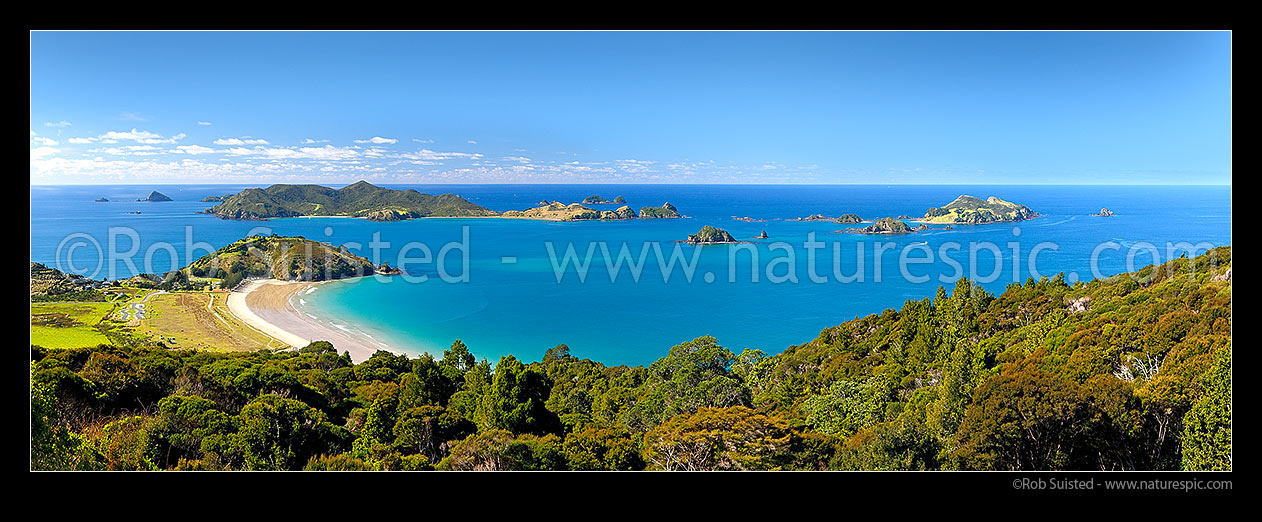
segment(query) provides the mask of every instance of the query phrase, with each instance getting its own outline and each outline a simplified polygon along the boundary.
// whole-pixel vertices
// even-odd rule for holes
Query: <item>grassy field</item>
[[[31,304],[31,343],[48,348],[74,348],[108,344],[109,341],[95,326],[114,310],[116,304],[108,302],[41,302]]]
[[[227,294],[219,292],[182,292],[152,296],[146,302],[146,318],[133,330],[138,333],[152,336],[173,348],[190,348],[220,351],[244,351],[288,346],[241,322],[227,310],[226,303]]]

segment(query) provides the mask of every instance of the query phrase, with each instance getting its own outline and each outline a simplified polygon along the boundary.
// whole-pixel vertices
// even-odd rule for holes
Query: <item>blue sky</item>
[[[1223,32],[708,32],[694,33],[622,32],[366,32],[192,32],[36,32],[31,34],[31,183],[346,183],[361,179],[384,183],[798,183],[1231,184],[1231,34]]]

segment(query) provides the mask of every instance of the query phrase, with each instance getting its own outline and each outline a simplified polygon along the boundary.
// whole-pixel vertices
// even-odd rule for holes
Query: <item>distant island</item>
[[[95,200],[93,201],[98,202],[109,202],[111,201],[106,198],[102,197]]]
[[[577,203],[566,205],[559,202],[551,202],[546,205],[521,211],[513,210],[503,212],[498,216],[506,218],[535,219],[559,221],[606,220],[619,220],[634,219],[638,217],[635,211],[628,206],[624,206],[612,211],[602,211],[590,208]]]
[[[808,216],[788,219],[785,221],[834,221],[834,219],[824,215],[820,214],[813,214]]]
[[[472,217],[493,216],[497,213],[452,194],[433,195],[423,194],[413,189],[399,190],[378,187],[364,181],[338,189],[315,185],[273,185],[265,189],[251,188],[227,197],[220,203],[204,211],[225,219],[256,220],[311,216],[337,216],[360,217],[375,221],[395,221],[427,217]]]
[[[865,222],[861,217],[855,214],[847,213],[835,218],[819,214],[812,214],[805,217],[791,218],[785,221],[820,222],[831,222],[845,224],[856,224]]]
[[[1093,215],[1096,216],[1106,217],[1115,216],[1114,212],[1107,208],[1102,208],[1099,213]]]
[[[203,202],[222,202],[231,195],[226,195],[224,196],[206,196],[199,201]]]
[[[682,242],[692,244],[713,244],[740,243],[731,234],[722,229],[707,225],[702,228],[698,233],[690,235]]]
[[[1040,216],[1026,206],[1006,201],[994,196],[985,200],[969,195],[962,195],[946,206],[928,209],[920,221],[928,223],[955,224],[982,224],[1000,222],[1015,222],[1034,218]]]
[[[928,227],[923,225],[917,229],[913,229],[905,222],[890,217],[886,217],[879,220],[867,227],[861,228],[853,228],[834,232],[839,233],[878,234],[904,234],[913,233],[918,230],[927,229]]]
[[[668,202],[659,207],[641,207],[639,217],[643,219],[678,218],[681,216],[676,207]]]
[[[152,191],[148,197],[143,199],[139,199],[136,201],[153,202],[168,202],[173,200],[167,196],[157,191]]]
[[[765,222],[768,220],[762,219],[756,219],[748,216],[742,217],[732,216],[732,219],[739,221],[750,222]]]
[[[611,201],[605,199],[599,195],[591,195],[583,200],[581,204],[625,204],[626,202],[625,198],[620,195],[616,197]]]
[[[767,234],[766,230],[762,230],[760,234],[757,236],[755,236],[755,239],[765,239],[769,238],[768,234]]]

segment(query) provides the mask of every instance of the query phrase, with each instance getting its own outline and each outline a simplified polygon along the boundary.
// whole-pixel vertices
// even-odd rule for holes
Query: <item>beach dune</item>
[[[290,301],[294,295],[320,283],[269,279],[260,279],[247,282],[228,296],[227,302],[229,310],[244,322],[296,348],[301,348],[314,341],[329,341],[340,352],[349,352],[353,361],[357,363],[366,360],[378,350],[386,348],[368,339],[352,335],[312,318],[295,308]]]

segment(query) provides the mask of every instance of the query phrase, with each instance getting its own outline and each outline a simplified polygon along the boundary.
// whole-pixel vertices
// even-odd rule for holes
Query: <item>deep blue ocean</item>
[[[530,208],[543,199],[577,202],[589,195],[624,196],[633,208],[673,203],[686,219],[564,223],[502,219],[426,219],[389,223],[343,218],[302,218],[265,221],[230,221],[196,213],[214,204],[198,202],[203,196],[233,194],[247,186],[208,185],[134,186],[31,186],[31,260],[97,278],[124,278],[139,272],[165,272],[253,232],[297,235],[347,246],[372,259],[370,242],[387,243],[376,260],[397,264],[402,249],[414,260],[403,265],[413,283],[399,278],[365,278],[328,283],[301,298],[304,311],[408,353],[437,352],[461,338],[476,355],[495,361],[506,353],[528,361],[538,360],[546,349],[565,342],[573,354],[612,364],[646,364],[664,355],[673,344],[710,334],[733,351],[756,347],[770,354],[814,339],[823,328],[927,296],[962,275],[981,281],[994,294],[1030,276],[1029,254],[1038,249],[1036,270],[1042,275],[1069,274],[1071,279],[1116,274],[1141,266],[1180,255],[1180,245],[1218,246],[1231,244],[1231,188],[1222,186],[1072,186],[446,185],[383,185],[432,193],[454,193],[496,211]],[[900,215],[921,216],[927,208],[945,205],[960,195],[995,196],[1029,206],[1043,217],[1021,223],[961,226],[900,236],[878,236],[832,233],[855,225],[784,220],[808,215],[853,213],[868,219]],[[676,244],[705,225],[718,226],[750,244],[696,246]],[[614,258],[625,244],[629,256],[613,279],[601,243]],[[175,199],[165,203],[136,202],[155,189]],[[667,279],[657,259],[677,256]],[[647,254],[638,279],[628,266]],[[574,248],[569,264],[557,270],[568,245]],[[592,252],[584,280],[575,265],[587,259]],[[1104,206],[1116,212],[1114,217],[1091,216]],[[204,247],[189,254],[185,246],[198,243]],[[685,269],[699,248],[695,269]],[[449,245],[441,268],[436,258]],[[743,215],[766,222],[737,221]],[[751,239],[765,229],[769,239]]]

